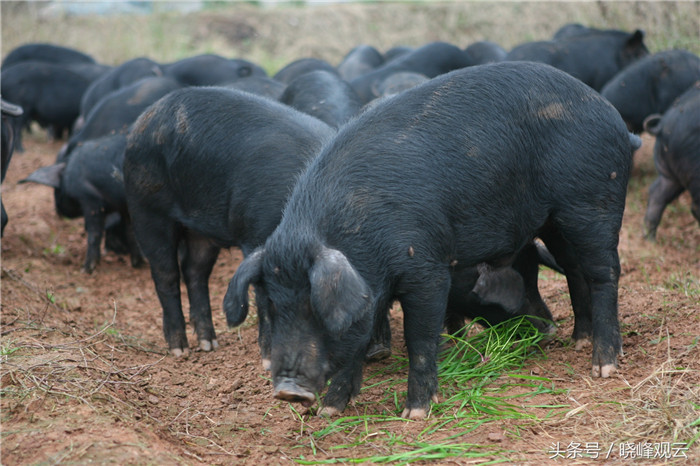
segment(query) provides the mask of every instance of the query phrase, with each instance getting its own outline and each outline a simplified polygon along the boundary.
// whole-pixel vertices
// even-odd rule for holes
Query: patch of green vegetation
[[[15,346],[13,341],[8,341],[0,343],[0,361],[4,361],[11,355],[16,352],[20,348],[17,346]]]
[[[65,246],[57,244],[55,244],[50,247],[43,249],[43,253],[47,255],[60,255],[65,254],[66,250]]]
[[[405,373],[408,363],[407,358],[395,356],[393,363],[374,372],[367,377],[362,391],[383,389],[386,397],[378,402],[390,407],[380,414],[370,414],[370,406],[357,402],[355,406],[366,413],[330,420],[326,426],[307,435],[313,452],[321,448],[326,438],[334,445],[323,449],[339,454],[336,458],[320,461],[301,455],[295,460],[301,464],[326,464],[338,462],[385,463],[410,463],[415,461],[438,460],[457,457],[476,459],[499,458],[503,460],[516,452],[507,452],[496,446],[484,446],[462,441],[464,437],[484,424],[503,419],[520,420],[526,423],[537,422],[568,409],[569,405],[539,404],[534,401],[538,395],[551,395],[559,393],[551,379],[518,373],[525,363],[543,355],[539,345],[544,337],[525,318],[517,318],[481,331],[476,320],[471,322],[462,333],[466,337],[450,335],[445,337],[445,348],[440,356],[439,366],[440,402],[433,404],[426,426],[414,439],[397,434],[396,424],[415,422],[397,417],[407,393],[397,391],[397,387],[405,387],[408,380],[396,374]],[[344,452],[371,444],[381,444],[381,454],[358,457],[343,456]],[[300,422],[299,435],[311,429],[300,414],[290,406]],[[337,444],[337,437],[349,439],[344,444]],[[533,412],[535,408],[543,410],[542,418]]]
[[[700,299],[700,277],[689,271],[679,271],[671,273],[664,283],[664,288],[675,293],[680,293],[689,298],[696,298]]]

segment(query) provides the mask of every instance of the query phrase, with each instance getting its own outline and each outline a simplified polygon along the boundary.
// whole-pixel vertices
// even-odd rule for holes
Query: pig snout
[[[305,407],[309,407],[314,403],[315,399],[314,393],[300,386],[299,385],[296,380],[289,378],[284,378],[275,384],[274,398],[291,402],[300,402]]]

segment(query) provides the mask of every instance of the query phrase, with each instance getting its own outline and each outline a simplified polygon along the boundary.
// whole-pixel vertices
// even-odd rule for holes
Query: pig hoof
[[[317,414],[322,417],[332,417],[340,413],[340,411],[336,408],[329,406],[325,406],[319,410]]]
[[[616,370],[615,364],[607,364],[602,366],[594,365],[592,369],[592,373],[593,377],[609,378]]]
[[[555,326],[550,325],[541,331],[542,339],[542,343],[545,344],[550,342],[556,338],[556,336],[557,330]]]
[[[269,371],[271,367],[271,360],[266,358],[263,358],[262,360],[262,364],[263,368],[265,371]]]
[[[584,338],[575,341],[575,349],[576,351],[580,351],[587,347],[590,343],[588,339]]]
[[[418,420],[425,419],[428,415],[427,409],[421,408],[412,408],[414,409],[405,408],[401,416],[402,418],[407,419]]]
[[[377,344],[371,346],[368,350],[365,359],[368,362],[373,362],[382,360],[388,358],[391,354],[391,348],[385,345],[381,344]]]
[[[189,355],[189,348],[183,348],[185,349],[178,348],[174,348],[170,350],[172,355],[177,358],[187,358]]]
[[[315,401],[315,394],[303,387],[298,386],[295,379],[283,378],[275,384],[274,398],[290,402],[300,402],[305,407],[310,407]]]
[[[214,339],[210,341],[208,340],[199,340],[199,348],[203,351],[208,352],[213,350],[219,347],[219,345],[216,339]]]

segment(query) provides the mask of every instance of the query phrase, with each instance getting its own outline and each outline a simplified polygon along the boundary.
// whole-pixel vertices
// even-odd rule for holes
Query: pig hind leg
[[[575,326],[573,335],[577,349],[581,349],[583,340],[592,337],[593,343],[593,359],[592,372],[594,376],[608,377],[615,369],[618,355],[622,352],[622,348],[617,311],[618,282],[620,271],[619,259],[617,251],[618,232],[609,226],[615,222],[584,222],[579,218],[569,218],[561,222],[561,230],[552,229],[541,236],[547,247],[565,271],[575,317]]]
[[[690,184],[688,187],[691,195],[691,211],[694,217],[700,225],[700,173],[696,177]]]
[[[528,316],[533,326],[543,333],[551,335],[555,334],[556,330],[551,312],[541,296],[538,285],[539,266],[540,262],[537,246],[533,243],[527,245],[518,255],[512,267],[523,277],[526,299],[528,303]]]
[[[648,204],[644,219],[645,237],[649,240],[655,240],[656,232],[664,211],[667,205],[680,196],[684,189],[682,185],[675,180],[661,175],[659,175],[649,188],[649,197]]]
[[[180,273],[178,261],[178,245],[181,235],[181,229],[174,221],[166,219],[148,211],[142,212],[138,209],[132,208],[131,213],[135,236],[143,253],[150,265],[152,277],[163,312],[163,329],[165,338],[171,352],[176,357],[187,356],[189,352],[184,316],[182,310],[180,284]]]
[[[129,214],[126,212],[122,214],[122,220],[125,224],[125,234],[127,245],[129,251],[132,267],[139,267],[143,264],[144,260],[139,246],[134,234],[133,226]]]
[[[81,204],[81,208],[83,212],[86,234],[87,232],[87,249],[85,262],[82,270],[87,273],[92,273],[100,261],[101,257],[101,248],[105,225],[105,215],[103,207],[99,201],[84,200]]]
[[[377,313],[371,341],[366,353],[365,358],[366,362],[376,362],[388,358],[391,354],[391,331],[389,319],[390,308],[383,312]]]
[[[574,315],[574,327],[572,335],[577,350],[581,350],[592,337],[592,315],[590,289],[580,265],[575,257],[575,253],[559,232],[550,231],[540,235],[547,247],[565,271],[566,278]]]
[[[181,266],[182,272],[188,293],[190,305],[190,319],[194,326],[199,342],[200,349],[204,351],[210,351],[217,348],[218,346],[212,319],[208,282],[219,253],[220,248],[204,237],[188,230],[185,234],[184,243],[185,248]]]

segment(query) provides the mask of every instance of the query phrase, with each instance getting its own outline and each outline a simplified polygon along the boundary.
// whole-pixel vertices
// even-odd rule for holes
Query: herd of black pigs
[[[208,281],[221,248],[240,247],[245,258],[231,279],[222,305],[229,325],[240,325],[248,315],[249,287],[254,288],[262,363],[271,373],[276,398],[311,405],[330,379],[319,414],[338,414],[361,389],[363,363],[391,354],[388,312],[395,300],[401,303],[409,362],[408,390],[403,417],[424,419],[437,392],[437,353],[441,331],[458,332],[467,319],[480,317],[490,324],[525,315],[542,333],[554,332],[552,315],[538,290],[538,271],[541,264],[565,274],[575,319],[573,338],[577,346],[592,339],[592,375],[606,378],[615,370],[622,345],[617,313],[620,264],[617,248],[633,154],[641,146],[640,132],[655,134],[654,160],[659,175],[650,188],[643,229],[647,238],[653,241],[665,207],[687,189],[692,195],[692,213],[700,223],[700,58],[685,49],[649,53],[641,31],[629,32],[566,24],[550,40],[524,43],[508,51],[487,40],[463,47],[436,41],[417,48],[396,47],[383,53],[368,44],[355,47],[336,65],[311,57],[294,60],[273,76],[251,61],[208,54],[164,64],[142,56],[110,67],[79,51],[52,44],[28,43],[9,52],[2,62],[2,179],[14,150],[22,151],[21,134],[35,121],[57,139],[68,136],[53,165],[39,169],[23,180],[53,186],[58,215],[84,218],[88,246],[83,269],[89,274],[98,266],[102,247],[129,255],[133,266],[148,262],[162,308],[164,337],[174,358],[189,353],[179,282],[184,280],[190,301],[190,317],[202,351],[213,351],[218,345],[212,320]],[[2,207],[2,230],[9,218]]]

